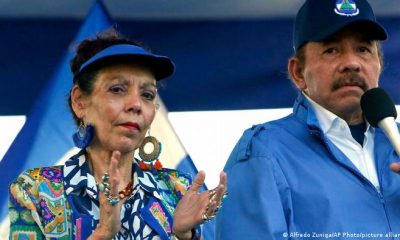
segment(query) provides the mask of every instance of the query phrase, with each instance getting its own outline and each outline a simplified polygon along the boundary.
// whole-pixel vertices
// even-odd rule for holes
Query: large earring
[[[89,124],[85,124],[83,120],[80,120],[80,123],[76,133],[73,134],[73,141],[75,146],[81,149],[83,149],[89,146],[93,138],[94,134],[94,129],[93,125]]]
[[[162,144],[154,137],[149,135],[143,139],[143,141],[140,147],[139,148],[139,155],[142,160],[140,163],[140,168],[143,170],[153,170],[151,169],[161,170],[163,167],[161,163],[158,159],[161,153],[162,148]],[[152,152],[146,154],[145,147],[148,144],[152,144],[153,148]]]

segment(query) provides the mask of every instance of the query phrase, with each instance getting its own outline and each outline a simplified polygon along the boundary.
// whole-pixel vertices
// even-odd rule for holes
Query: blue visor
[[[82,64],[79,71],[80,73],[84,70],[91,66],[104,60],[113,60],[118,61],[122,59],[122,58],[126,58],[128,63],[130,61],[139,63],[149,67],[155,76],[156,80],[160,80],[167,77],[171,76],[173,74],[175,67],[173,62],[167,57],[154,54],[146,50],[141,47],[129,44],[118,44],[109,47],[99,52],[95,55]]]

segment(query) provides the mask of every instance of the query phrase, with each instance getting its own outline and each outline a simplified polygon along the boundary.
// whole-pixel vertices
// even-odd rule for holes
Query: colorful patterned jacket
[[[66,162],[64,166],[56,166],[30,169],[22,173],[10,186],[9,214],[11,223],[10,234],[10,239],[86,239],[96,227],[99,221],[99,208],[97,188],[95,180],[85,159],[84,151],[81,151]],[[122,206],[121,213],[122,228],[114,239],[169,239],[171,234],[174,210],[179,200],[187,190],[191,183],[190,177],[170,169],[163,169],[159,171],[142,171],[137,164],[134,160],[133,193],[126,200]]]

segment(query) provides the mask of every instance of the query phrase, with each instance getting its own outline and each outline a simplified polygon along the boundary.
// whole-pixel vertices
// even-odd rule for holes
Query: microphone
[[[400,156],[400,137],[398,128],[395,120],[397,116],[397,112],[393,102],[389,95],[381,88],[373,88],[368,90],[362,95],[361,100],[361,107],[364,115],[368,122],[374,127],[378,127],[382,129],[394,148],[398,156]]]

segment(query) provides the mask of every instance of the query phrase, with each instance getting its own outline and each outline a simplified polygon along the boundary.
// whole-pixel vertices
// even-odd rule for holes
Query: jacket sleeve
[[[227,163],[225,168],[228,178],[228,196],[219,212],[216,222],[216,239],[282,239],[289,239],[287,235],[292,229],[291,203],[290,192],[286,180],[275,159],[268,153],[266,143],[255,136],[261,130],[260,126],[246,131],[235,147]]]
[[[35,220],[35,216],[37,220],[37,210],[34,201],[31,196],[27,189],[31,189],[35,187],[24,181],[23,174],[15,181],[11,183],[9,190],[9,208],[10,228],[10,232],[9,239],[20,239],[21,237],[24,239],[43,239],[45,238],[39,226]]]
[[[52,166],[54,167],[33,168],[22,173],[15,181],[11,183],[9,190],[9,213],[11,225],[10,230],[10,239],[70,239],[70,226],[68,220],[70,217],[68,205],[65,201],[61,178],[62,171],[60,166]]]
[[[175,208],[180,200],[192,185],[192,178],[189,174],[183,173],[177,170],[163,168],[161,174],[164,174],[164,179],[168,180],[167,186],[170,192],[175,196],[177,201],[172,203],[173,207]],[[197,227],[193,229],[192,230],[192,240],[196,240],[201,239],[202,235],[202,231],[200,226]]]

